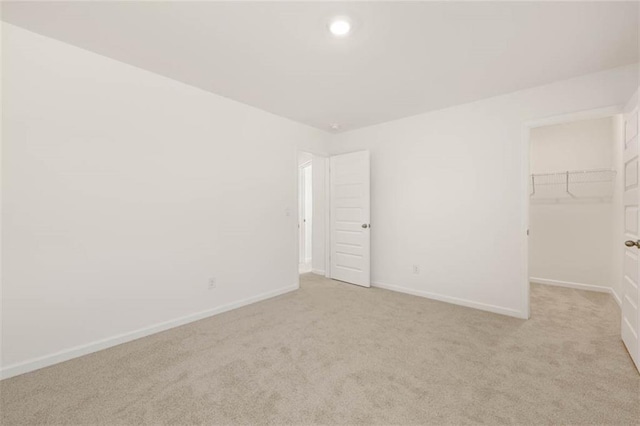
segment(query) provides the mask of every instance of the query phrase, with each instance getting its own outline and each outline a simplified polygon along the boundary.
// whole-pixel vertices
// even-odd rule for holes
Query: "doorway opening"
[[[298,268],[300,274],[311,272],[313,263],[313,160],[312,154],[300,152],[298,158],[298,239],[299,243]]]
[[[621,281],[623,251],[619,246],[622,233],[622,187],[623,124],[619,109],[610,108],[545,121],[529,127],[528,157],[529,161],[528,190],[528,253],[527,260],[529,283],[533,285],[547,285],[612,294],[611,303],[620,302],[618,285]],[[533,290],[528,290],[527,301],[532,297]]]
[[[309,273],[370,288],[370,231],[371,227],[370,212],[370,157],[368,151],[359,151],[327,157],[325,154],[297,151],[297,217],[297,251],[298,273],[305,274]]]
[[[297,210],[297,251],[296,256],[297,260],[298,274],[311,274],[330,277],[329,264],[329,254],[326,248],[329,244],[328,222],[329,218],[328,182],[329,176],[329,165],[328,159],[324,153],[312,153],[298,150],[296,160],[296,172]]]

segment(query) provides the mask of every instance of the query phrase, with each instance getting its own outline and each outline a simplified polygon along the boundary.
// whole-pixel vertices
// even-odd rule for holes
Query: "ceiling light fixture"
[[[341,127],[340,126],[338,123],[331,123],[330,126],[331,129],[333,130],[337,130]]]
[[[342,18],[336,18],[329,23],[329,29],[332,34],[337,37],[343,37],[348,35],[351,30],[351,24],[347,18],[340,17]]]

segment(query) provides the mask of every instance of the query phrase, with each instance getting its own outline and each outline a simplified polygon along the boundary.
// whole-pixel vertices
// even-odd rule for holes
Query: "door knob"
[[[365,229],[371,226],[368,224],[362,224],[361,227]]]
[[[640,248],[640,240],[635,242],[630,240],[625,241],[625,243],[627,247],[634,247]]]

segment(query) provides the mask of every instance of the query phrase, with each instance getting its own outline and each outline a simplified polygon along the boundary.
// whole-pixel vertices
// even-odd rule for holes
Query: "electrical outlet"
[[[420,273],[420,269],[419,265],[413,265],[413,274],[417,274],[416,275]]]
[[[213,277],[209,279],[208,284],[208,289],[211,290],[215,288],[216,286],[216,279]]]

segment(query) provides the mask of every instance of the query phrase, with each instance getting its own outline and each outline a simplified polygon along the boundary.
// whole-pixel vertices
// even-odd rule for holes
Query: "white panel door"
[[[624,165],[623,171],[624,179],[624,216],[625,250],[623,267],[624,271],[621,299],[622,303],[621,333],[622,339],[638,369],[640,370],[640,348],[639,339],[640,311],[638,307],[639,297],[639,286],[638,281],[640,264],[639,260],[640,248],[639,222],[640,218],[638,211],[639,195],[640,189],[638,183],[638,106],[636,100],[635,104],[628,107],[624,118],[625,126]]]
[[[330,252],[331,262],[331,278],[367,287],[370,287],[370,163],[368,150],[330,157],[331,239],[331,248]]]

